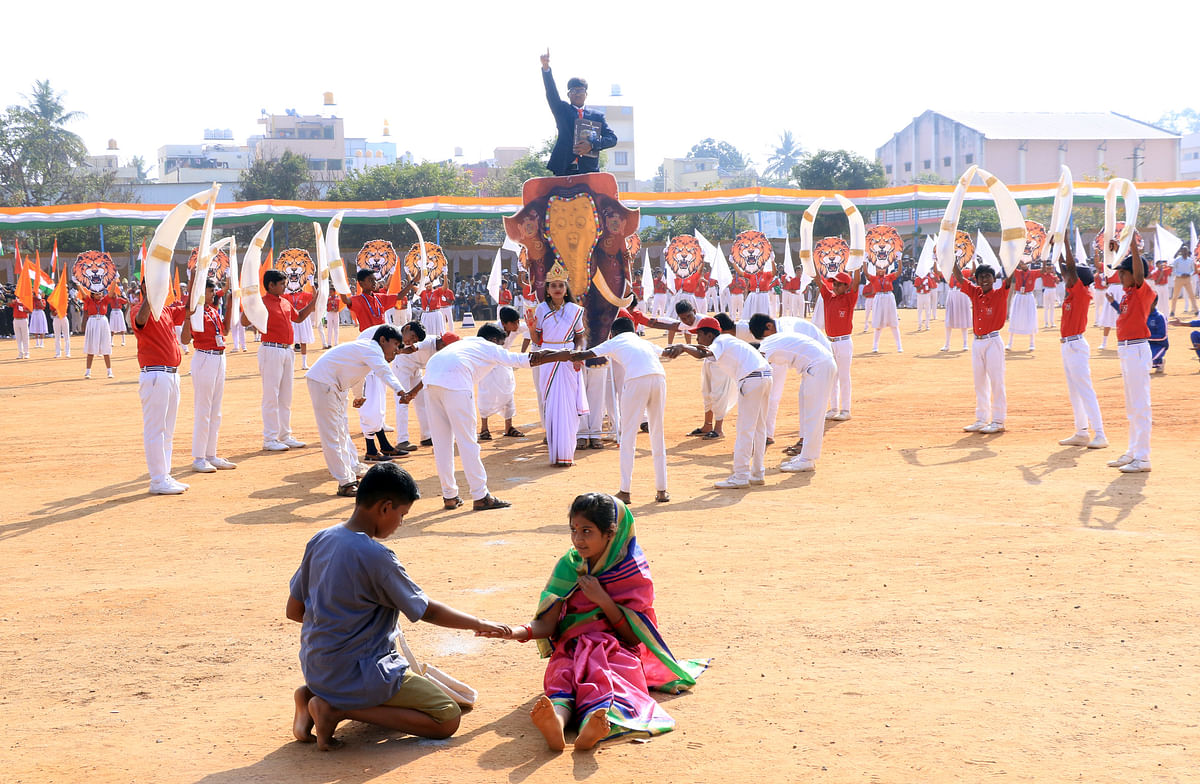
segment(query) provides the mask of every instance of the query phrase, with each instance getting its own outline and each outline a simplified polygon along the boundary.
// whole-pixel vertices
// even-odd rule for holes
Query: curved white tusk
[[[419,285],[423,288],[428,278],[428,260],[422,233],[418,225],[412,220],[406,217],[406,221],[416,234],[420,258],[420,266],[421,278]]]
[[[821,206],[825,202],[825,197],[819,197],[803,212],[800,234],[800,249],[798,255],[800,259],[803,273],[812,279],[818,275],[813,257],[813,244],[814,222]]]
[[[999,259],[1005,277],[1011,275],[1016,268],[1024,251],[1027,235],[1024,217],[1006,185],[991,173],[979,168],[978,174],[984,181],[993,199],[1001,225],[1001,238]]]
[[[632,295],[626,298],[617,297],[612,291],[602,273],[598,268],[591,281],[605,300],[618,308],[627,308],[632,303],[633,299]]]
[[[206,206],[210,201],[215,200],[215,187],[198,193],[175,206],[160,223],[156,229],[143,264],[143,274],[146,285],[147,298],[151,312],[151,317],[157,320],[165,305],[171,283],[171,267],[174,249],[180,234],[196,210]]]
[[[1041,256],[1042,261],[1050,261],[1057,271],[1059,267],[1059,259],[1063,257],[1065,245],[1065,232],[1070,219],[1073,208],[1073,183],[1071,170],[1066,166],[1062,164],[1059,184],[1055,194],[1050,225],[1050,236],[1043,248]]]
[[[1109,271],[1115,271],[1116,267],[1128,252],[1133,240],[1139,205],[1139,198],[1134,184],[1126,178],[1115,178],[1109,182],[1105,196],[1105,220],[1103,257],[1105,266]],[[1108,242],[1114,239],[1115,227],[1116,199],[1119,194],[1124,204],[1124,226],[1120,235],[1115,237],[1120,244],[1115,253],[1109,250]]]
[[[971,165],[959,179],[958,183],[947,206],[940,226],[935,249],[938,266],[944,277],[949,279],[955,262],[955,255],[954,248],[960,215],[967,188],[979,167]]]
[[[327,265],[330,271],[330,278],[337,292],[348,296],[353,293],[343,259],[341,258],[339,244],[340,227],[346,211],[338,211],[330,221],[325,236],[326,257]]]
[[[203,282],[207,280],[208,270],[216,251],[211,247],[212,227],[216,201],[216,196],[220,186],[214,182],[211,187],[212,198],[208,202],[202,228],[200,242],[198,248],[195,280]],[[188,295],[190,307],[195,309],[191,320],[193,330],[203,330],[203,315],[204,285],[193,287]]]
[[[313,223],[317,256],[316,264],[315,293],[316,304],[314,309],[315,313],[325,315],[329,294],[329,277],[330,273],[328,259],[327,237],[323,235],[322,229],[318,223]]]
[[[261,274],[261,252],[273,225],[273,219],[267,222],[255,235],[246,251],[241,272],[241,290],[242,308],[248,320],[261,332],[265,332],[267,328],[268,314],[262,299]]]
[[[849,272],[853,272],[860,268],[865,263],[865,225],[860,211],[850,200],[840,194],[835,194],[835,198],[842,207],[848,219],[850,231],[849,254],[845,269]]]
[[[230,235],[213,244],[208,246],[207,253],[198,254],[195,281],[197,285],[193,285],[193,291],[189,291],[189,299],[194,310],[190,318],[191,326],[194,331],[202,331],[204,327],[203,294],[206,288],[207,279],[212,260],[222,249],[230,246],[234,237]],[[200,292],[200,301],[195,300],[196,291]]]
[[[228,254],[229,260],[228,285],[231,291],[231,300],[230,305],[231,313],[229,322],[231,326],[240,323],[242,294],[240,285],[240,281],[236,241],[232,234],[229,238],[230,246]]]

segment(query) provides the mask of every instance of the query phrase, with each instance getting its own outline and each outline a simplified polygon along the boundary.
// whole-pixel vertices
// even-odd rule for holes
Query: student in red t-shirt
[[[1117,269],[1124,292],[1116,322],[1118,353],[1122,374],[1127,417],[1130,423],[1128,448],[1125,453],[1107,464],[1126,473],[1150,472],[1151,410],[1150,379],[1151,353],[1148,341],[1150,335],[1147,319],[1157,294],[1153,286],[1147,283],[1148,267],[1134,243],[1130,245],[1131,255],[1125,258]],[[1115,239],[1109,242],[1110,249],[1115,251],[1119,246]]]
[[[452,330],[452,307],[454,303],[454,292],[444,285],[434,288],[431,280],[420,294],[420,301],[422,312],[420,321],[427,334],[433,336],[439,336]]]
[[[294,336],[293,324],[308,318],[315,308],[316,300],[312,297],[302,310],[297,311],[288,299],[283,297],[286,278],[280,270],[267,270],[263,275],[265,292],[261,297],[268,314],[266,331],[262,334],[258,352],[258,363],[262,387],[263,448],[268,451],[286,451],[290,448],[303,448],[306,444],[292,437],[290,424],[294,366],[293,340]],[[242,322],[248,326],[249,320],[243,311]]]
[[[1004,279],[1003,285],[995,288],[996,274],[990,265],[983,264],[976,267],[973,284],[964,277],[957,259],[953,269],[953,278],[972,302],[972,326],[974,337],[972,348],[972,362],[976,401],[976,422],[963,428],[967,432],[996,433],[1004,431],[1006,414],[1005,365],[1005,346],[1000,334],[1006,320],[1009,290],[1014,280],[1011,275]]]
[[[1043,327],[1048,328],[1054,328],[1054,312],[1058,304],[1058,290],[1059,276],[1056,272],[1053,263],[1047,261],[1042,264],[1040,278],[1042,285]]]
[[[235,464],[216,455],[221,416],[223,390],[226,376],[225,337],[229,332],[232,312],[230,291],[220,292],[224,299],[224,317],[216,306],[218,294],[214,280],[208,279],[205,284],[205,301],[199,306],[203,314],[203,330],[192,329],[191,319],[194,308],[189,307],[182,326],[181,338],[184,346],[193,342],[196,354],[190,366],[194,398],[194,416],[192,450],[192,471],[206,473],[237,468]],[[193,286],[195,273],[193,269]]]
[[[30,311],[15,297],[9,304],[12,310],[14,329],[17,345],[17,359],[29,359],[29,321]]]
[[[1088,313],[1092,298],[1090,287],[1093,281],[1092,270],[1077,267],[1069,242],[1065,248],[1065,256],[1062,266],[1062,273],[1065,289],[1060,326],[1061,350],[1069,397],[1074,416],[1075,434],[1058,442],[1065,446],[1085,446],[1089,448],[1103,448],[1108,446],[1097,398],[1090,373],[1090,348],[1084,335],[1087,325]],[[1095,432],[1094,438],[1089,438],[1089,427]]]
[[[342,304],[339,295],[327,297],[327,301],[323,337],[323,349],[328,349],[339,344],[340,340],[339,321],[339,315]]]
[[[114,304],[113,299],[100,292],[87,291],[83,299],[85,318],[85,339],[84,348],[86,356],[85,379],[89,378],[93,361],[96,355],[101,355],[106,365],[108,378],[113,378],[111,362],[112,345],[110,324],[108,316],[110,307]]]
[[[930,271],[927,275],[914,277],[913,283],[916,294],[916,306],[918,322],[918,332],[931,330],[931,321],[936,318],[938,281],[935,271]]]
[[[189,486],[174,479],[170,474],[173,452],[173,439],[180,393],[178,370],[181,358],[180,344],[174,330],[176,325],[182,326],[185,315],[183,307],[166,307],[157,318],[152,318],[143,276],[140,286],[140,301],[134,313],[132,330],[137,342],[137,357],[140,368],[139,393],[143,416],[143,439],[145,456],[150,477],[149,493],[163,495],[183,493]]]
[[[837,383],[833,386],[825,418],[841,421],[851,419],[851,368],[853,353],[853,316],[858,297],[858,286],[862,273],[861,267],[853,273],[840,272],[834,275],[831,282],[819,274],[819,292],[821,297],[827,336],[830,340],[838,374]]]
[[[886,272],[876,266],[877,274],[868,273],[869,282],[868,286],[876,293],[873,303],[870,324],[874,329],[873,353],[878,353],[880,336],[883,329],[888,328],[892,331],[896,347],[897,353],[903,353],[894,290],[894,283],[898,277],[898,271]]]

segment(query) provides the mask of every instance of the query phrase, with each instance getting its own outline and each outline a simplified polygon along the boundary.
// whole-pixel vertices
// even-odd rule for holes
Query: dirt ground
[[[1172,328],[1167,375],[1154,378],[1154,473],[1123,476],[1103,464],[1121,453],[1127,436],[1117,353],[1093,351],[1092,370],[1113,447],[1097,451],[1057,446],[1072,430],[1056,332],[1041,332],[1036,352],[1008,355],[1009,431],[991,436],[963,434],[974,408],[969,354],[939,352],[943,325],[915,334],[913,311],[901,311],[906,352],[870,354],[870,336],[856,335],[853,420],[831,424],[816,474],[781,474],[779,446],[796,432],[795,376],[780,412],[780,444],[769,452],[767,486],[749,491],[715,491],[731,465],[732,437],[705,443],[685,436],[699,421],[699,362],[685,356],[668,364],[670,505],[655,505],[648,452],[640,448],[633,495],[640,540],[654,570],[662,632],[677,656],[714,659],[692,694],[662,699],[679,728],[646,744],[617,742],[594,753],[550,753],[527,719],[544,671],[533,647],[418,624],[405,629],[414,652],[479,689],[480,701],[450,741],[422,741],[363,725],[342,724],[345,749],[326,754],[291,740],[292,690],[299,684],[298,625],[283,618],[288,582],[312,533],[345,518],[352,504],[333,495],[299,368],[292,424],[309,448],[278,454],[260,452],[259,385],[254,352],[230,356],[220,452],[240,464],[236,471],[201,476],[189,472],[193,393],[185,376],[175,444],[175,475],[193,486],[180,498],[147,495],[133,339],[115,349],[115,380],[83,380],[82,338],[74,338],[74,360],[54,360],[51,346],[17,362],[13,341],[0,342],[0,428],[9,451],[0,466],[0,670],[5,782],[359,782],[726,781],[1054,781],[1200,781],[1200,568],[1192,461],[1199,432],[1195,389],[1200,380],[1184,329]],[[518,373],[518,421],[530,437],[492,441],[483,447],[492,490],[515,505],[499,512],[442,511],[430,449],[404,460],[425,495],[388,544],[430,596],[500,622],[526,622],[555,559],[568,547],[566,508],[579,491],[617,489],[617,449],[583,452],[572,470],[548,468],[528,373]]]

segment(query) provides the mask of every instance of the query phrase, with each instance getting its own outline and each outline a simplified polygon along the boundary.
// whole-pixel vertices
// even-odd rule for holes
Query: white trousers
[[[585,393],[587,398],[589,411],[579,416],[578,438],[601,438],[603,434],[603,418],[606,411],[614,421],[615,432],[620,432],[620,424],[612,389],[609,362],[601,366],[584,368],[582,381],[585,385]]]
[[[724,420],[735,403],[735,389],[732,379],[711,360],[703,360],[701,370],[701,387],[702,401],[705,412],[713,412],[714,420]]]
[[[767,423],[767,436],[770,440],[775,438],[777,416],[779,407],[784,393],[789,365],[780,365],[772,364],[772,383],[770,395],[768,400]],[[800,415],[802,420],[804,415],[802,411]]]
[[[290,418],[293,389],[293,351],[289,348],[285,349],[260,344],[257,352],[258,364],[262,385],[262,402],[263,436],[264,442],[283,441],[291,436]]]
[[[197,351],[190,367],[194,399],[194,421],[192,447],[193,459],[217,456],[218,434],[222,416],[222,402],[226,373],[226,359],[224,354],[216,355]]]
[[[409,440],[409,416],[410,410],[415,410],[419,431],[419,437],[418,442],[430,438],[428,407],[428,399],[423,390],[409,404],[402,404],[398,395],[395,399],[396,435],[398,444]],[[422,370],[418,368],[408,373],[395,373],[405,390],[410,390],[422,380]]]
[[[800,436],[804,439],[800,458],[814,461],[820,458],[823,441],[825,421],[824,416],[824,404],[830,397],[837,380],[838,368],[834,360],[828,359],[809,365],[803,372],[799,390],[799,402]]]
[[[667,463],[664,432],[666,389],[666,378],[662,375],[652,374],[632,379],[625,379],[621,394],[621,419],[619,461],[621,475],[620,490],[626,493],[631,493],[636,443],[642,418],[645,412],[649,431],[651,453],[654,465],[656,491],[667,491]]]
[[[340,341],[339,325],[338,318],[336,313],[327,313],[324,323],[324,344],[331,347],[338,345]]]
[[[29,338],[30,334],[28,318],[15,318],[13,322],[16,341],[18,358],[24,357],[29,355]]]
[[[230,350],[238,351],[242,351],[246,350],[246,327],[239,322],[233,324],[230,329],[231,345]]]
[[[737,417],[732,479],[736,482],[745,482],[751,479],[763,479],[765,474],[764,466],[767,431],[767,415],[772,381],[771,377],[746,378],[737,383],[738,390]]]
[[[745,299],[745,293],[739,293],[737,294],[730,294],[729,299],[729,314],[735,321],[740,319],[744,307]]]
[[[1058,304],[1058,293],[1056,287],[1045,287],[1042,291],[1043,325],[1046,327],[1054,327],[1054,314]]]
[[[1149,460],[1152,424],[1151,389],[1149,374],[1151,361],[1151,352],[1148,343],[1143,343],[1126,346],[1118,346],[1118,353],[1122,374],[1127,418],[1129,422],[1129,439],[1126,454],[1137,460]]]
[[[851,367],[853,356],[853,343],[851,339],[831,341],[831,345],[837,372],[837,381],[830,391],[828,411],[851,411],[852,386],[851,381]]]
[[[152,484],[164,482],[169,478],[173,452],[173,438],[180,395],[179,374],[157,371],[139,373],[139,395],[143,416],[143,439],[145,456]]]
[[[372,372],[364,379],[364,394],[365,402],[358,410],[359,421],[362,433],[367,437],[372,437],[384,428],[385,422],[387,395],[391,390]]]
[[[916,305],[918,321],[918,328],[930,328],[931,323],[936,317],[936,301],[937,295],[936,291],[931,291],[924,293],[918,293],[916,296]]]
[[[53,319],[53,330],[55,341],[55,345],[56,355],[63,354],[70,358],[70,339],[71,335],[69,321],[66,317],[61,317],[55,316]]]
[[[428,396],[427,405],[433,442],[434,458],[444,500],[458,497],[458,487],[455,477],[454,450],[457,445],[472,500],[481,500],[489,494],[486,483],[487,475],[480,458],[480,449],[476,438],[475,425],[476,406],[473,391],[451,390],[436,386],[425,386],[419,394]]]
[[[666,315],[669,301],[669,296],[664,293],[655,293],[652,300],[653,316],[659,316]],[[674,314],[669,314],[673,316]]]
[[[1104,430],[1097,398],[1094,390],[1090,373],[1090,347],[1086,339],[1061,343],[1061,351],[1069,398],[1073,410],[1075,430],[1076,435],[1087,435],[1090,427],[1097,436],[1104,434]]]
[[[324,458],[328,469],[340,486],[356,481],[357,450],[349,434],[347,407],[347,392],[335,386],[308,378],[306,380]]]
[[[972,346],[972,359],[973,375],[976,398],[976,420],[985,423],[994,422],[1004,424],[1006,417],[1005,361],[1005,344],[999,336],[982,339],[974,339]]]

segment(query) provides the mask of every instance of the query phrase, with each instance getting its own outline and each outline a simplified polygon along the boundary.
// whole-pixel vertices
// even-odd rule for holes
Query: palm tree
[[[780,137],[778,146],[768,159],[768,164],[764,172],[766,176],[779,180],[787,180],[790,176],[793,169],[800,161],[805,150],[797,143],[791,131],[784,131]]]
[[[83,163],[87,156],[86,146],[79,135],[66,129],[65,124],[83,117],[82,113],[64,110],[61,93],[54,92],[48,80],[35,82],[32,96],[23,96],[27,105],[8,107],[3,123],[6,132],[0,164],[10,179],[10,189],[18,194],[21,203],[28,205],[55,203],[66,189],[66,178],[70,176],[73,168]]]

